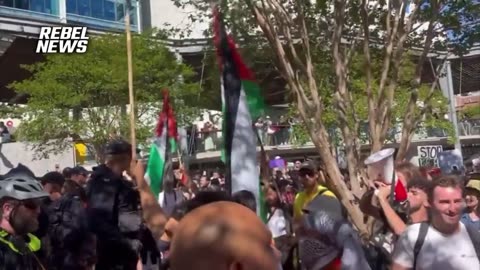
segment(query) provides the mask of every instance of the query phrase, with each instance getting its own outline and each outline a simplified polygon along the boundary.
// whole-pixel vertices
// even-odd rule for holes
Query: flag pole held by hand
[[[132,150],[132,158],[135,159],[137,154],[136,151],[137,147],[136,146],[135,121],[135,106],[133,86],[133,82],[132,59],[132,44],[130,26],[130,18],[131,0],[127,0],[127,11],[125,15],[125,22],[126,40],[127,50],[128,72],[128,85],[129,93],[130,115],[130,130]]]

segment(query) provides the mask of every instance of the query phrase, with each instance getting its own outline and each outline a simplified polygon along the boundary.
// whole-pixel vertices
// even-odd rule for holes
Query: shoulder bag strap
[[[474,247],[476,254],[480,262],[480,232],[471,226],[465,225],[467,231]]]
[[[417,262],[417,258],[420,251],[424,243],[430,225],[429,224],[424,222],[425,223],[421,223],[418,236],[414,246],[414,253],[413,270],[417,269],[416,268]]]

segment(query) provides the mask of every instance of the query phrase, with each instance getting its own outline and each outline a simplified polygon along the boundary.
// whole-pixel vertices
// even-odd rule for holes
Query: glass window
[[[115,4],[114,0],[104,0],[104,19],[106,20],[115,21]]]
[[[124,21],[125,11],[125,7],[123,3],[117,3],[116,8],[117,13],[115,14],[117,15],[116,18],[117,21]]]
[[[31,11],[40,12],[44,13],[45,11],[44,0],[30,0],[30,9]]]
[[[133,6],[129,13],[130,15],[130,21],[131,25],[137,25],[137,13],[135,9],[134,8]]]
[[[14,0],[0,0],[0,6],[14,7]]]
[[[93,0],[91,4],[92,12],[92,17],[103,19],[104,19],[103,5],[103,1],[99,0]]]
[[[44,9],[45,7],[45,12],[51,14],[56,14],[52,9],[52,1],[54,6],[55,4],[56,3],[52,0],[44,0],[45,2]]]
[[[78,14],[84,16],[91,16],[91,11],[90,0],[78,0],[77,4],[78,10]]]
[[[23,9],[27,9],[27,11],[29,7],[29,3],[28,0],[15,0],[15,2],[14,7],[16,8]]]
[[[77,8],[77,0],[67,0],[66,3],[67,13],[76,14],[78,13]]]

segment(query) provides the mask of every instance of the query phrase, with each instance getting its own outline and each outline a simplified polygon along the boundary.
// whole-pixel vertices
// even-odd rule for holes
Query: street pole
[[[132,59],[132,46],[130,26],[130,18],[131,0],[127,0],[126,3],[125,26],[126,36],[127,53],[128,69],[128,85],[129,93],[130,115],[130,130],[132,149],[132,157],[135,158],[136,156],[136,149],[137,149],[136,145],[135,124],[135,106],[133,86],[133,82]]]
[[[450,60],[447,60],[445,64],[446,71],[447,87],[447,91],[448,89],[447,95],[449,102],[449,111],[450,117],[449,117],[453,124],[455,132],[455,148],[459,150],[460,155],[462,161],[463,159],[462,149],[461,146],[460,137],[457,117],[456,110],[456,101],[454,93],[453,83],[453,79]]]

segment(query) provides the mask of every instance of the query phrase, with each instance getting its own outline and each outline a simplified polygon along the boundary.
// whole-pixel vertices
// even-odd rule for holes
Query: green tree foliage
[[[129,103],[128,98],[128,89],[126,39],[124,35],[104,35],[91,38],[87,53],[83,54],[61,54],[47,55],[45,61],[24,67],[33,74],[30,78],[10,85],[16,92],[29,95],[28,104],[22,110],[22,122],[17,134],[17,139],[36,143],[40,152],[61,151],[69,143],[67,138],[80,139],[92,145],[97,150],[114,135],[129,138],[129,116],[125,105]],[[192,81],[195,74],[191,68],[178,62],[176,56],[157,39],[153,39],[151,31],[132,37],[134,90],[136,103],[136,139],[141,143],[152,136],[158,113],[161,109],[162,89],[169,89],[180,125],[189,122],[197,112],[195,108],[196,100],[191,96],[198,95],[198,84]]]
[[[472,106],[464,109],[460,112],[458,113],[461,120],[462,119],[476,119],[480,118],[480,106]]]

